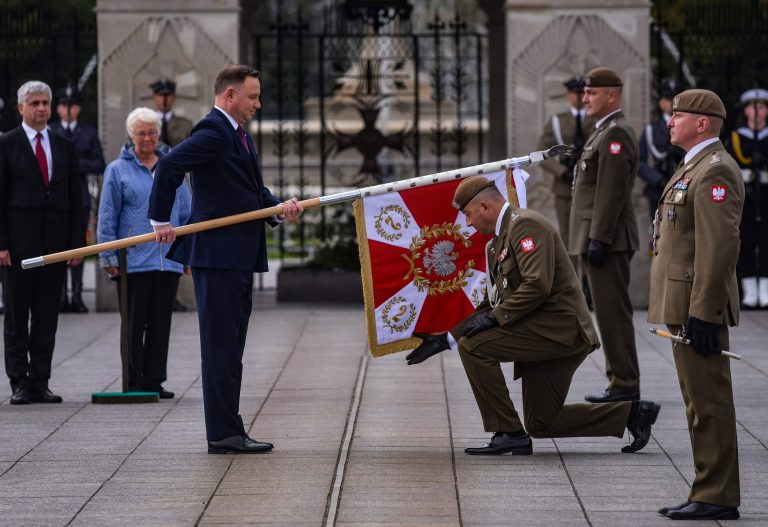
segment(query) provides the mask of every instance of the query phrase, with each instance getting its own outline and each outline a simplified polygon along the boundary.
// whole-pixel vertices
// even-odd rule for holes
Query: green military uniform
[[[679,332],[690,316],[722,326],[719,332],[723,348],[728,349],[728,326],[738,325],[739,302],[735,268],[739,252],[739,227],[744,199],[744,185],[739,168],[720,142],[715,140],[679,167],[665,187],[657,212],[650,284],[649,322],[668,325],[673,334]],[[701,356],[689,345],[673,344],[673,352],[687,417],[696,473],[689,497],[691,501],[737,508],[740,498],[736,426],[729,359],[722,355]],[[693,113],[704,113],[698,108]]]
[[[190,119],[173,114],[171,119],[167,120],[167,137],[169,146],[173,147],[177,145],[187,138],[188,138],[194,126]]]
[[[631,402],[596,404],[564,404],[573,374],[590,352],[599,347],[599,342],[574,270],[562,241],[549,221],[535,211],[510,207],[504,211],[499,235],[486,247],[489,280],[493,285],[476,312],[491,311],[499,325],[469,337],[461,337],[466,320],[453,328],[451,333],[458,343],[460,356],[478,404],[486,432],[521,430],[523,426],[510,398],[500,362],[515,362],[515,379],[522,377],[525,428],[532,437],[622,436],[630,413]]]
[[[572,183],[573,175],[562,159],[551,158],[541,163],[540,167],[553,176],[552,192],[555,198],[555,207],[560,235],[567,247],[569,238],[569,227],[572,193]],[[557,144],[574,145],[577,131],[577,118],[571,110],[553,115],[547,122],[539,142],[538,149],[545,150]],[[584,140],[590,136],[594,128],[594,119],[583,116],[580,124]]]
[[[638,144],[622,112],[618,111],[600,123],[585,144],[576,167],[570,223],[569,253],[582,258],[582,269],[586,272],[606,358],[606,375],[610,381],[609,390],[624,393],[639,392],[639,369],[635,344],[631,301],[628,292],[630,261],[639,244],[637,222],[631,198],[631,192],[638,166]],[[586,257],[589,240],[597,240],[606,243],[606,262],[601,268],[592,267]]]

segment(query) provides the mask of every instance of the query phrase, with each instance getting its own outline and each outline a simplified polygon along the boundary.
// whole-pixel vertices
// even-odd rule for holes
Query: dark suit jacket
[[[150,199],[148,218],[158,221],[169,221],[171,211],[177,188],[184,180],[185,172],[191,172],[193,192],[192,210],[189,224],[211,219],[260,209],[281,203],[264,185],[259,166],[258,156],[250,136],[247,136],[251,155],[247,154],[237,134],[224,114],[215,108],[195,126],[189,138],[178,145],[158,162]],[[260,272],[267,271],[267,255],[265,237],[264,220],[258,220],[184,236],[178,239],[167,255],[171,259],[192,267]]]
[[[46,188],[35,156],[23,128],[19,126],[8,133],[0,136],[0,250],[8,250],[15,265],[28,258],[75,248],[85,245],[85,226],[82,211],[79,168],[74,146],[71,142],[49,131],[53,167],[50,185]]]
[[[51,126],[51,130],[61,136],[69,139],[74,143],[79,162],[79,167],[80,173],[83,178],[88,174],[102,174],[105,169],[105,162],[101,145],[96,127],[83,123],[79,122],[69,138],[66,131],[59,122]]]

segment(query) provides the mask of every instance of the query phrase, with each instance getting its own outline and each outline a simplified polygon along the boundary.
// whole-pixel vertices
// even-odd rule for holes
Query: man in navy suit
[[[239,411],[242,359],[252,304],[253,273],[268,271],[264,219],[184,236],[168,252],[168,257],[192,268],[200,329],[204,409],[209,453],[256,453],[272,450],[273,444],[253,440],[246,433]],[[260,107],[259,71],[243,65],[230,65],[220,72],[215,82],[215,105],[211,112],[193,128],[190,137],[175,147],[159,161],[155,174],[148,214],[160,244],[175,241],[175,234],[169,219],[177,187],[182,183],[186,172],[191,172],[194,194],[190,223],[256,210],[281,204],[264,185],[254,144],[243,127]],[[296,198],[283,202],[282,219],[296,223],[304,209]]]
[[[93,126],[78,120],[82,108],[83,98],[77,90],[70,86],[57,90],[55,94],[56,110],[60,120],[51,127],[52,131],[69,139],[74,143],[79,163],[81,192],[82,196],[83,217],[87,228],[90,217],[91,207],[91,198],[88,187],[88,174],[98,174],[104,173],[105,165],[103,153],[97,129]],[[70,302],[67,295],[67,281],[65,277],[59,308],[60,312],[89,313],[82,299],[83,275],[83,263],[79,265],[68,267],[72,285]]]
[[[85,227],[83,219],[78,160],[73,143],[47,130],[47,123],[51,115],[51,91],[48,85],[39,81],[29,81],[18,89],[18,109],[23,121],[21,126],[0,137],[0,265],[7,269],[5,296],[6,311],[4,323],[5,367],[13,392],[10,404],[28,404],[32,402],[59,403],[63,399],[48,388],[58,319],[59,299],[65,277],[66,263],[59,263],[22,271],[20,263],[24,259],[75,248],[85,245]],[[81,258],[68,263],[79,264]]]

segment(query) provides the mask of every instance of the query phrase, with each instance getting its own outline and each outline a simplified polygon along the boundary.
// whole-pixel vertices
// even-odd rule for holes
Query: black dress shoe
[[[669,512],[687,507],[692,502],[688,501],[687,501],[683,503],[675,506],[665,507],[662,508],[657,511],[660,515],[667,516]]]
[[[465,449],[465,453],[472,455],[499,455],[507,453],[512,453],[512,455],[528,455],[532,454],[532,442],[530,436],[524,433],[518,436],[514,436],[507,433],[496,433],[485,447],[470,447]]]
[[[69,308],[70,312],[77,313],[88,313],[89,311],[80,297],[76,297],[72,299]]]
[[[175,393],[165,390],[162,386],[157,389],[147,390],[150,391],[154,391],[158,393],[160,399],[172,399],[175,397]]]
[[[245,437],[250,440],[254,442],[261,443],[267,445],[271,448],[275,447],[274,446],[271,442],[262,441],[258,441],[252,438],[246,434]]]
[[[670,519],[677,520],[721,520],[738,519],[740,515],[737,507],[732,507],[716,505],[699,502],[693,502],[683,508],[670,511],[667,515]]]
[[[51,392],[47,386],[43,388],[35,389],[31,390],[31,401],[35,403],[60,403],[63,401],[62,397]]]
[[[246,435],[236,435],[216,441],[208,441],[208,454],[239,453],[263,453],[272,450],[273,446],[269,443],[264,443],[255,441]]]
[[[185,312],[189,309],[185,305],[181,303],[178,299],[174,298],[172,309],[173,312]]]
[[[645,447],[649,440],[651,435],[651,428],[656,420],[660,410],[660,405],[650,401],[633,402],[629,418],[627,423],[627,427],[633,439],[631,444],[622,448],[622,453],[633,453],[638,451]]]
[[[29,391],[25,386],[21,385],[14,388],[13,393],[10,399],[10,404],[14,405],[31,404],[31,395]]]
[[[640,392],[635,392],[625,393],[613,391],[611,389],[607,389],[603,392],[585,396],[585,401],[592,403],[620,402],[623,401],[640,401]]]

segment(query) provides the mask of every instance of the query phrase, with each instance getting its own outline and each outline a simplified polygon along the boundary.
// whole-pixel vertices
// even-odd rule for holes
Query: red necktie
[[[49,185],[49,178],[48,165],[45,151],[43,147],[42,142],[43,137],[42,133],[38,132],[36,136],[37,142],[36,141],[35,152],[36,156],[42,175],[45,186],[48,187]]]
[[[248,145],[244,128],[242,126],[238,126],[237,128],[237,132],[242,143],[247,153],[250,154],[250,151]]]

